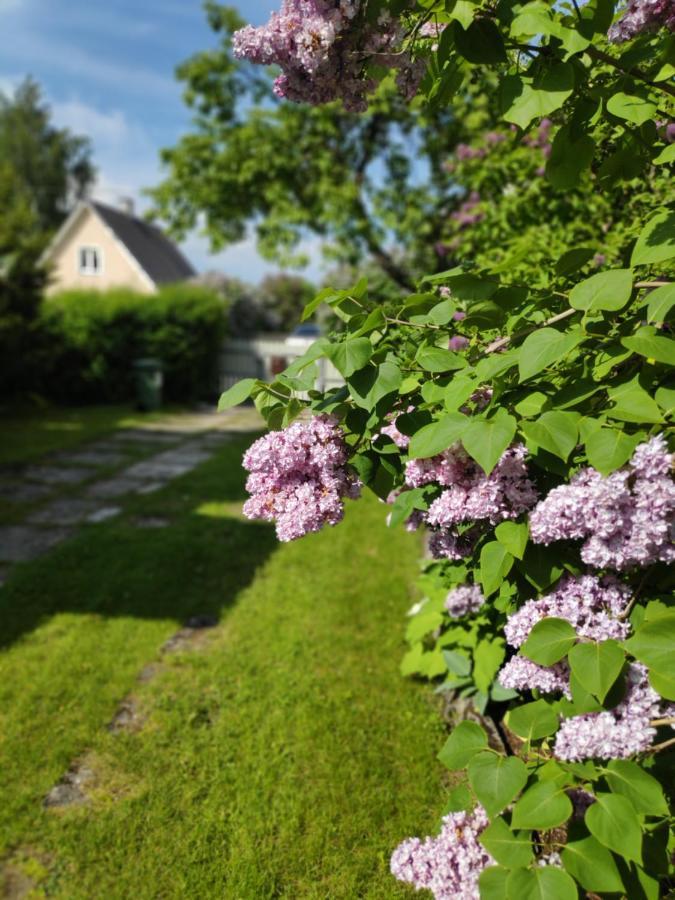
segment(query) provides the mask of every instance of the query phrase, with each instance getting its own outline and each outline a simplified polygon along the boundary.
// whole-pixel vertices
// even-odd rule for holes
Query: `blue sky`
[[[133,196],[141,210],[147,202],[140,197],[141,188],[156,184],[160,177],[159,149],[173,144],[189,127],[189,113],[181,101],[181,87],[173,76],[176,65],[194,53],[214,45],[215,37],[208,27],[200,0],[111,0],[104,4],[97,0],[0,0],[0,32],[3,36],[0,57],[0,90],[7,91],[28,73],[40,82],[52,107],[55,121],[91,138],[99,177],[94,196],[113,203],[123,196]],[[195,266],[200,270],[217,269],[252,282],[276,268],[258,258],[253,238],[211,257],[205,240],[194,234],[182,245]],[[255,24],[265,21],[278,3],[274,0],[241,0],[231,3],[240,9],[242,17]],[[305,273],[316,276],[319,268],[318,243],[309,240],[306,249],[315,260]]]

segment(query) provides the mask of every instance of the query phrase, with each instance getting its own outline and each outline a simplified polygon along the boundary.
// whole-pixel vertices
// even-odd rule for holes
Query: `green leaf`
[[[658,389],[655,394],[656,401],[660,408],[662,408],[668,416],[672,416],[675,411],[675,389],[672,389],[663,387]]]
[[[367,338],[356,338],[337,344],[330,343],[326,348],[326,355],[343,377],[348,378],[356,371],[362,369],[369,361],[373,352],[373,346]]]
[[[538,373],[549,366],[559,361],[574,349],[585,337],[580,333],[562,332],[550,327],[545,327],[528,336],[519,350],[519,380],[522,382]]]
[[[574,273],[584,266],[588,261],[594,257],[596,251],[592,248],[584,247],[573,248],[565,252],[559,259],[555,266],[555,270],[556,274],[564,276]]]
[[[444,403],[447,410],[453,412],[458,410],[461,405],[465,403],[478,386],[478,382],[474,378],[469,378],[459,374],[453,378],[443,391],[444,395]]]
[[[633,287],[633,278],[631,269],[618,269],[595,274],[576,285],[571,291],[569,297],[570,305],[576,309],[587,311],[605,310],[614,311],[621,309],[630,299]]]
[[[585,812],[585,822],[592,835],[602,844],[622,856],[640,863],[642,858],[642,829],[633,805],[626,797],[618,794],[597,793],[595,802]]]
[[[659,287],[648,294],[647,320],[651,323],[660,324],[669,320],[670,318],[669,314],[675,305],[675,283]],[[673,148],[675,151],[675,144]]]
[[[516,804],[513,811],[511,824],[513,828],[545,830],[557,827],[569,819],[573,811],[572,803],[562,787],[558,786],[554,781],[537,782],[526,791]]]
[[[479,576],[483,589],[484,596],[488,597],[497,590],[513,566],[514,558],[499,541],[490,541],[483,546],[480,556],[480,571]]]
[[[662,210],[651,217],[641,232],[632,254],[631,261],[631,266],[642,265],[649,265],[663,262],[675,256],[675,211]]]
[[[521,648],[521,653],[528,658],[537,663],[544,666],[550,666],[562,659],[577,640],[577,635],[571,624],[565,619],[552,617],[543,619],[536,623]]]
[[[345,292],[328,287],[320,291],[318,295],[304,307],[301,321],[304,322],[311,317],[322,304],[346,296]]]
[[[609,762],[604,774],[607,782],[612,792],[625,796],[632,804],[638,813],[655,816],[668,816],[669,808],[660,783],[637,763],[631,760],[615,759]]]
[[[371,411],[382,398],[397,391],[402,383],[402,373],[396,364],[390,361],[385,361],[380,366],[369,365],[354,373],[347,381],[350,394],[357,406]]]
[[[474,64],[495,64],[506,60],[506,54],[503,40],[500,30],[490,19],[482,18],[473,21],[466,31],[458,25],[455,32],[455,44],[458,51],[465,59]]]
[[[459,723],[452,731],[438,757],[439,761],[452,771],[464,768],[474,756],[487,748],[488,740],[484,730],[476,723],[467,720]]]
[[[507,897],[506,884],[510,873],[508,869],[497,866],[491,866],[484,869],[479,876],[479,887],[481,900],[503,900]]]
[[[574,882],[566,872],[556,866],[548,865],[527,869],[516,869],[512,871],[507,882],[507,897],[516,900],[577,900],[578,895],[577,888]]]
[[[606,105],[608,112],[617,117],[635,123],[633,124],[641,125],[653,118],[656,114],[657,108],[655,104],[642,97],[621,92],[617,92],[610,97]]]
[[[434,373],[442,373],[460,369],[467,366],[466,359],[461,355],[446,349],[433,346],[422,346],[418,351],[416,355],[416,360],[421,367],[426,371]]]
[[[538,700],[514,708],[507,713],[506,722],[510,730],[525,740],[531,741],[546,737],[556,732],[559,726],[559,720],[558,715],[551,705],[543,700]]]
[[[647,358],[670,365],[675,367],[675,343],[672,339],[656,335],[653,325],[641,328],[633,337],[622,338],[621,342],[624,347]]]
[[[487,638],[479,641],[474,652],[474,664],[473,675],[476,686],[480,692],[487,694],[498,671],[505,658],[505,642],[500,636],[492,639]]]
[[[599,471],[602,475],[607,475],[624,465],[632,455],[637,445],[640,441],[640,436],[628,435],[621,431],[603,427],[590,435],[586,442],[586,450],[590,465]]]
[[[501,816],[493,820],[489,826],[482,832],[479,839],[481,843],[498,863],[508,868],[527,867],[533,859],[533,852],[529,834],[525,833],[514,834]]]
[[[490,752],[484,751],[472,757],[468,765],[469,780],[474,793],[491,818],[507,806],[523,788],[527,780],[527,769],[524,762],[516,757],[508,757]]]
[[[504,521],[497,526],[495,530],[495,535],[500,544],[502,544],[511,555],[522,560],[529,537],[529,530],[527,522],[519,523],[511,521]]]
[[[469,454],[482,468],[488,476],[515,436],[517,424],[515,418],[508,414],[504,408],[500,408],[491,418],[473,417],[469,420],[461,436],[463,446]]]
[[[568,63],[557,63],[546,70],[532,82],[526,82],[520,75],[508,75],[502,78],[500,89],[500,101],[504,119],[524,129],[536,118],[544,117],[559,108],[570,95],[574,87],[574,68]]]
[[[595,151],[595,142],[588,134],[573,135],[571,127],[565,124],[557,133],[552,145],[550,156],[546,164],[545,170],[546,178],[555,188],[562,190],[578,186],[581,173],[590,167]]]
[[[414,458],[428,458],[436,455],[447,449],[460,439],[469,422],[468,417],[458,413],[448,415],[437,421],[425,426],[412,436],[409,448],[409,457]]]
[[[582,885],[587,891],[617,893],[624,891],[623,883],[616,863],[610,851],[597,841],[592,835],[581,840],[571,841],[567,843],[561,853],[562,862],[566,871]]]
[[[424,494],[423,489],[416,489],[403,491],[395,500],[392,506],[389,522],[390,527],[397,527],[401,524],[406,521],[415,509],[426,509],[427,506],[424,500]]]
[[[472,667],[471,661],[465,653],[458,650],[443,650],[443,657],[449,671],[461,677],[465,677],[470,675]]]
[[[534,422],[521,424],[521,430],[526,437],[529,445],[531,443],[548,451],[566,461],[578,442],[578,422],[580,417],[577,413],[554,410],[545,413]]]
[[[675,647],[675,612],[670,611],[647,621],[639,627],[633,636],[624,645],[633,656],[649,668],[649,682],[660,695],[669,700],[675,700],[675,668],[673,664],[673,647]]]
[[[258,380],[249,377],[238,382],[221,395],[218,405],[218,411],[221,412],[227,409],[240,404],[250,397],[253,390]]]
[[[605,413],[610,417],[616,419],[632,422],[660,423],[662,419],[661,411],[656,402],[639,384],[639,375],[623,385],[608,390],[609,399],[616,405]]]
[[[675,162],[675,145],[670,144],[663,149],[661,151],[651,162],[655,165],[669,164]]]
[[[568,660],[572,672],[582,687],[600,701],[604,701],[610,689],[621,673],[625,660],[625,652],[615,640],[607,640],[602,642],[588,642],[578,643],[569,651]]]

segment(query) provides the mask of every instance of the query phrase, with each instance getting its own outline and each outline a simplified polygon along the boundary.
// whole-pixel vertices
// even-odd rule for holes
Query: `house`
[[[196,272],[176,246],[155,226],[135,216],[130,202],[125,203],[124,209],[117,209],[96,201],[83,201],[76,206],[53,239],[40,260],[51,270],[47,294],[70,289],[106,289],[116,287],[125,287],[141,293],[153,293],[163,284],[182,281],[195,276]]]

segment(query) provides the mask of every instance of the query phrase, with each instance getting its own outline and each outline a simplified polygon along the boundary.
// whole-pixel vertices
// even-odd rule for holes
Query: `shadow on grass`
[[[278,544],[271,526],[230,517],[217,517],[198,513],[205,504],[235,508],[245,496],[240,458],[242,448],[249,445],[252,437],[246,434],[219,452],[217,456],[157,495],[133,499],[123,517],[101,525],[89,526],[45,557],[18,567],[0,592],[0,648],[8,646],[57,613],[65,612],[112,617],[126,617],[174,621],[178,626],[195,615],[223,617],[243,588],[247,586]],[[167,517],[167,527],[145,528],[137,526],[137,517],[149,516]]]
[[[122,525],[89,529],[48,556],[18,569],[11,580],[0,592],[0,648],[6,647],[56,613],[65,612],[91,614],[107,617],[129,616],[144,619],[174,620],[178,626],[191,616],[202,615],[222,618],[242,589],[252,581],[257,570],[277,546],[273,529],[269,526],[228,519],[211,519],[194,515],[180,523],[164,529],[139,529]]]

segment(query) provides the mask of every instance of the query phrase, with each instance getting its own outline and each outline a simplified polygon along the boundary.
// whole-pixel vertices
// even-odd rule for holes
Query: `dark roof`
[[[92,202],[91,205],[116,236],[124,245],[151,279],[157,284],[172,283],[192,277],[197,273],[175,245],[155,226],[132,215],[98,202]]]

